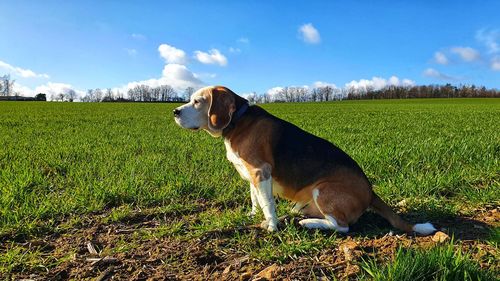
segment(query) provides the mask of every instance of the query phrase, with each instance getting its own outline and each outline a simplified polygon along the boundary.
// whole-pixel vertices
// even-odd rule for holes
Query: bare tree
[[[159,85],[159,90],[160,100],[163,101],[172,101],[174,97],[176,94],[175,90],[169,85],[161,85],[160,87]]]
[[[256,93],[257,92],[253,92],[246,97],[246,98],[250,104],[253,104],[257,102],[258,101],[258,97]]]
[[[185,90],[185,91],[182,98],[183,98],[184,101],[189,101],[189,100],[191,96],[195,91],[196,90],[192,87],[187,87]]]
[[[14,94],[13,88],[14,86],[15,80],[11,80],[11,79],[10,75],[5,75],[0,77],[0,95],[3,96],[10,96]]]
[[[136,92],[133,88],[129,88],[131,89],[128,89],[127,94],[129,100],[132,101],[136,101],[137,99]]]
[[[103,95],[103,93],[101,89],[98,88],[94,90],[94,101],[97,102],[101,102]]]
[[[107,88],[105,94],[104,93],[104,97],[103,101],[113,101],[114,97],[113,99],[113,92],[111,88]]]
[[[155,88],[151,88],[151,93],[152,101],[160,101],[160,87],[153,87]]]
[[[93,102],[94,100],[94,91],[93,89],[89,89],[88,88],[87,93],[84,99],[85,102]]]
[[[123,93],[119,90],[117,88],[116,93],[116,99],[119,100],[123,100],[124,98]]]
[[[70,89],[66,89],[65,92],[64,96],[65,96],[67,101],[72,102],[74,101],[77,95],[75,91],[76,90]]]
[[[151,88],[147,85],[141,84],[129,89],[127,93],[130,100],[133,101],[151,101]]]

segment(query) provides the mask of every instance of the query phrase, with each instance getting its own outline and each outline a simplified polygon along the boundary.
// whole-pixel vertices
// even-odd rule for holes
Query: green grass
[[[366,274],[360,279],[365,279],[377,281],[417,281],[438,280],[446,281],[450,280],[465,281],[478,281],[497,280],[492,272],[481,270],[477,262],[475,262],[467,252],[464,253],[454,248],[452,243],[443,246],[439,246],[429,250],[416,249],[407,250],[399,248],[393,261],[389,261],[384,265],[380,265],[373,259],[367,260],[362,263],[362,267]]]
[[[248,184],[244,182],[226,159],[222,139],[215,139],[203,132],[195,133],[182,129],[173,122],[171,113],[176,104],[125,104],[0,102],[0,237],[35,237],[82,226],[85,215],[105,213],[100,222],[107,224],[126,222],[140,210],[165,221],[157,230],[141,232],[141,240],[167,236],[179,239],[199,239],[214,231],[258,223],[262,215],[254,219],[246,217],[250,204]],[[363,168],[383,199],[392,205],[405,199],[405,210],[412,220],[432,220],[469,212],[487,205],[499,205],[500,198],[500,99],[424,99],[415,100],[346,101],[329,103],[271,104],[262,106],[272,113],[334,143],[351,155]],[[264,240],[255,239],[255,231],[236,231],[225,237],[234,250],[261,260],[283,262],[316,252],[322,247],[334,247],[336,236],[313,233],[289,226],[277,234],[269,234]],[[14,247],[0,253],[3,267],[12,268],[11,258],[20,255],[31,260],[35,259]],[[286,213],[291,206],[282,200],[278,205],[279,216]],[[498,229],[486,239],[497,246]],[[127,250],[126,244],[119,249]]]

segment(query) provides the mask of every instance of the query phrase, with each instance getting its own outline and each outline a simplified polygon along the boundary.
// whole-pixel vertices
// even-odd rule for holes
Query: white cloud
[[[436,78],[442,80],[458,80],[458,78],[442,73],[432,68],[427,68],[423,73],[423,75],[427,77]]]
[[[139,33],[132,33],[131,36],[133,39],[140,40],[145,40],[148,38],[144,35]]]
[[[200,80],[200,77],[205,77],[214,78],[217,74],[209,73],[195,74],[192,72],[184,65],[176,63],[170,63],[173,61],[182,61],[185,59],[185,55],[183,51],[162,43],[158,49],[162,57],[167,61],[159,78],[155,78],[139,81],[130,82],[120,87],[113,88],[113,91],[119,91],[126,96],[128,90],[138,85],[143,84],[147,85],[151,87],[156,87],[162,85],[169,85],[174,88],[177,92],[183,92],[187,87],[200,88],[206,84]],[[38,93],[43,93],[47,94],[47,97],[55,96],[61,93],[66,93],[69,89],[73,89],[79,97],[85,96],[85,92],[74,88],[71,84],[49,82],[34,89],[34,90],[16,83],[13,90],[25,96],[33,96]]]
[[[239,43],[248,44],[250,43],[250,40],[249,39],[245,37],[242,37],[237,40]]]
[[[115,89],[122,91],[122,93],[126,94],[128,90],[142,84],[147,85],[151,87],[157,87],[161,85],[169,85],[174,88],[178,92],[183,92],[186,88],[191,87],[196,89],[204,86],[204,83],[184,65],[176,64],[166,64],[162,72],[162,76],[159,78],[154,78],[140,81],[136,81],[130,82],[126,85]]]
[[[84,93],[84,91],[78,90],[74,88],[71,84],[49,82],[44,85],[39,85],[41,86],[36,87],[33,93],[35,95],[38,93],[46,93],[48,100],[51,96],[55,96],[59,94],[65,94],[68,90],[72,89],[73,91],[74,89],[77,94],[77,96],[82,96]]]
[[[217,73],[193,73],[194,77],[200,79],[205,79],[203,78],[212,79],[217,77]]]
[[[380,77],[374,77],[370,80],[366,79],[354,80],[350,82],[345,84],[345,89],[349,89],[365,91],[369,89],[374,90],[378,90],[382,89],[387,86],[411,86],[415,85],[415,82],[409,79],[404,79],[400,80],[397,76],[391,76],[388,80]]]
[[[163,77],[159,79],[163,84],[167,84],[171,86],[175,89],[179,91],[179,90],[183,90],[188,87],[192,87],[197,88],[202,87],[204,83],[195,76],[186,66],[177,64],[166,64],[162,72]]]
[[[208,53],[200,51],[195,51],[195,58],[200,62],[206,64],[217,64],[221,66],[223,66],[227,65],[227,59],[219,50],[215,49],[212,49],[208,51]]]
[[[47,74],[38,74],[33,71],[29,69],[25,69],[11,65],[3,61],[0,61],[0,68],[2,68],[13,73],[15,75],[25,78],[43,78],[47,79],[51,77]]]
[[[137,50],[132,48],[124,48],[124,49],[130,57],[131,56],[136,56],[137,54]]]
[[[500,44],[498,43],[500,40],[500,30],[493,30],[481,29],[476,32],[476,40],[483,44],[487,47],[488,51],[490,54],[494,54],[500,52]]]
[[[13,89],[14,93],[21,96],[34,96],[33,90],[30,88],[26,86],[20,84],[16,82],[15,84],[14,82]]]
[[[229,52],[232,53],[236,53],[234,54],[241,53],[241,49],[237,48],[229,47]]]
[[[406,78],[402,80],[402,85],[405,86],[414,86],[416,85],[415,81],[414,81],[410,79],[406,79]]]
[[[460,56],[463,61],[469,62],[474,61],[479,59],[479,52],[476,50],[470,47],[453,47],[452,49],[451,47],[451,52]]]
[[[500,57],[496,56],[498,57],[494,57],[491,61],[491,69],[495,71],[500,71]]]
[[[158,49],[159,53],[167,62],[164,67],[161,76],[158,78],[153,78],[145,80],[128,82],[126,85],[112,89],[115,91],[119,91],[126,96],[128,90],[142,84],[152,87],[157,87],[163,85],[168,85],[181,94],[187,87],[200,88],[206,84],[199,78],[204,77],[215,77],[215,74],[206,73],[200,74],[196,74],[192,72],[184,65],[176,62],[185,62],[186,60],[185,52],[181,50],[166,44],[161,44]]]
[[[320,35],[318,31],[310,22],[299,27],[299,30],[298,30],[302,40],[303,40],[307,43],[314,44],[319,44],[321,40]]]
[[[312,84],[312,88],[317,88],[324,87],[328,86],[333,88],[335,89],[338,87],[335,84],[321,81],[317,81]]]
[[[167,44],[161,44],[158,48],[161,57],[164,58],[167,63],[178,64],[184,64],[186,61],[186,55],[184,51],[176,48]]]
[[[46,84],[40,85],[33,89],[18,83],[14,83],[14,92],[22,96],[34,96],[39,93],[43,93],[46,94],[48,99],[59,94],[64,94],[71,89],[75,91],[78,97],[82,97],[85,93],[84,91],[76,89],[70,84],[65,83],[47,82]]]
[[[446,65],[449,63],[448,59],[444,53],[440,52],[435,52],[434,57],[435,62],[439,64]]]

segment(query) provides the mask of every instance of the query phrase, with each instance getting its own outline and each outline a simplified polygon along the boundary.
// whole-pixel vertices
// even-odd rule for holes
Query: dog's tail
[[[374,193],[373,199],[371,203],[371,209],[389,221],[391,225],[408,233],[415,232],[421,235],[428,235],[434,233],[436,230],[432,224],[428,222],[427,223],[415,224],[413,225],[408,222],[404,220],[392,210],[392,208],[387,205],[383,200]]]

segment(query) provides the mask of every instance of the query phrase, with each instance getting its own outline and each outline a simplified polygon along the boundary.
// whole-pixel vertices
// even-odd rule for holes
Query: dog
[[[256,105],[249,105],[247,100],[239,96],[224,86],[209,86],[201,89],[192,94],[189,102],[173,110],[175,122],[182,127],[191,130],[204,130],[215,137],[223,137],[228,159],[235,167],[242,178],[250,183],[250,190],[252,206],[250,215],[255,215],[259,206],[262,210],[265,219],[260,226],[269,231],[276,231],[278,226],[274,195],[294,202],[293,212],[302,214],[308,218],[299,221],[301,226],[312,229],[328,229],[343,233],[348,232],[350,226],[369,208],[388,220],[394,227],[409,233],[415,232],[420,235],[428,235],[437,231],[431,223],[411,224],[400,217],[378,196],[374,192],[368,178],[356,162],[343,151],[330,142],[309,133],[288,122],[278,118]]]

